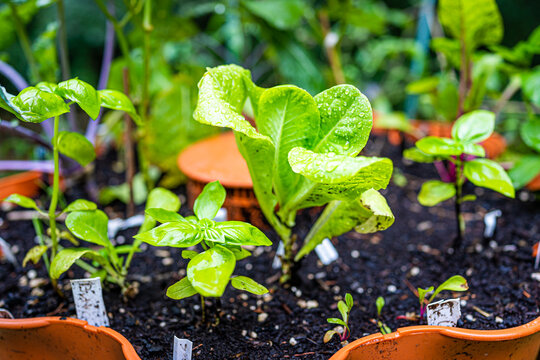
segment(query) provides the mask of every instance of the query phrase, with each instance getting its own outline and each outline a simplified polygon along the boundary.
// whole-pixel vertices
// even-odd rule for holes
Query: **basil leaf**
[[[268,292],[267,288],[248,277],[244,276],[238,276],[231,278],[231,285],[235,288],[239,290],[247,291],[256,295],[262,295]]]
[[[141,233],[149,230],[156,225],[156,220],[163,223],[177,220],[167,220],[170,219],[183,219],[177,212],[179,211],[181,204],[178,196],[169,190],[159,187],[158,187],[151,190],[147,197],[145,209],[145,219],[138,232]],[[147,210],[154,209],[149,213]],[[174,214],[170,214],[171,211]]]
[[[146,210],[145,209],[145,214],[154,219],[154,224],[156,220],[157,221],[161,223],[178,222],[184,221],[185,219],[179,214],[175,212],[167,210],[160,208],[151,208]]]
[[[87,211],[96,210],[98,206],[94,203],[90,201],[83,199],[77,199],[68,205],[62,212],[67,213],[75,211]]]
[[[11,102],[23,121],[35,123],[40,123],[49,118],[61,115],[70,111],[69,107],[61,97],[55,94],[49,93],[34,87],[28,87],[20,92],[17,96],[11,98]]]
[[[217,214],[217,213],[223,204],[226,196],[226,192],[222,185],[217,180],[206,185],[201,193],[197,198],[194,203],[194,207],[193,209],[196,216],[200,219],[207,219],[212,220]]]
[[[454,184],[440,181],[436,180],[430,180],[423,183],[420,191],[418,195],[418,202],[424,206],[434,206],[441,202],[442,202],[455,196],[456,192]]]
[[[269,246],[273,243],[268,239],[264,233],[254,226],[240,221],[227,221],[225,222],[219,222],[214,225],[215,229],[221,232],[227,245],[241,245],[264,246]]]
[[[137,113],[133,104],[129,98],[125,94],[121,92],[116,90],[105,89],[98,91],[101,106],[109,109],[127,112],[133,120],[137,125],[143,125],[140,117]]]
[[[455,140],[446,138],[441,138],[433,136],[428,136],[417,141],[415,145],[421,151],[429,155],[441,156],[448,155],[458,156],[463,153],[463,149],[460,143]]]
[[[452,135],[453,139],[474,144],[484,141],[491,135],[494,129],[495,119],[495,114],[491,112],[483,110],[476,110],[461,116],[457,119],[452,129]]]
[[[502,167],[497,163],[491,160],[485,159],[474,159],[474,160],[466,162],[464,166],[464,175],[473,183],[478,186],[484,187],[498,192],[508,197],[515,198],[515,191],[511,181],[508,175]]]
[[[25,208],[29,208],[37,210],[38,212],[42,212],[41,211],[34,200],[25,196],[17,194],[13,194],[3,199],[4,202],[8,202],[13,203]]]
[[[96,260],[99,262],[104,262],[103,257],[99,253],[87,248],[69,248],[61,251],[56,255],[51,263],[50,270],[50,275],[52,279],[58,279],[61,275],[63,273],[69,269],[76,261],[82,257],[86,257],[92,260]]]
[[[76,102],[81,108],[84,111],[95,121],[99,115],[100,109],[100,101],[98,93],[93,86],[79,79],[71,79],[60,83],[54,92],[62,97]]]
[[[103,211],[99,210],[93,211],[74,211],[68,214],[65,221],[67,227],[77,238],[99,245],[106,247],[113,246],[109,239],[107,230],[108,224],[108,217]]]
[[[63,154],[75,160],[82,166],[86,166],[94,160],[96,156],[94,147],[92,143],[84,136],[80,134],[75,132],[61,131],[58,136],[58,150]]]
[[[134,238],[145,242],[153,246],[166,246],[186,248],[197,244],[203,240],[203,237],[199,226],[189,221],[179,221],[177,222],[172,222],[161,225],[149,231],[135,235]]]
[[[190,261],[187,268],[187,277],[195,290],[202,295],[208,297],[220,297],[223,293],[235,268],[236,260],[233,253],[229,250],[222,246],[218,245],[199,254]]]
[[[179,281],[172,285],[167,289],[166,295],[170,298],[177,300],[189,297],[197,294],[197,290],[193,287],[186,276]]]

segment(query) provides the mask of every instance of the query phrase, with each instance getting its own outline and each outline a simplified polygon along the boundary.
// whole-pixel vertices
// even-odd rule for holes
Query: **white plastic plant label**
[[[501,216],[502,214],[501,210],[495,210],[485,214],[484,219],[485,228],[484,231],[484,237],[488,239],[491,239],[494,235],[497,223],[497,218]]]
[[[461,316],[460,303],[460,298],[456,299],[444,300],[432,303],[427,306],[427,319],[428,325],[438,326],[442,326],[455,327],[457,323]]]
[[[322,243],[315,247],[315,251],[317,254],[319,258],[324,265],[328,265],[334,261],[338,259],[339,256],[337,251],[331,241],[327,238],[325,238]]]
[[[228,217],[228,213],[226,208],[220,208],[217,213],[213,221],[220,222],[222,222],[227,221]]]
[[[130,217],[131,218],[125,219],[118,218],[109,220],[108,225],[108,234],[109,238],[114,238],[119,231],[134,227],[141,226],[144,221],[145,216],[141,214]]]
[[[77,318],[88,322],[88,324],[95,326],[109,326],[109,322],[104,304],[100,278],[93,278],[89,279],[84,279],[70,280],[76,309]]]
[[[192,342],[186,339],[180,339],[175,336],[174,338],[173,355],[173,360],[191,360],[192,358]]]
[[[281,268],[282,264],[280,259],[281,258],[279,257],[284,255],[284,245],[282,241],[280,241],[280,242],[276,251],[276,252],[275,256],[273,260],[272,267],[273,269],[277,269]]]

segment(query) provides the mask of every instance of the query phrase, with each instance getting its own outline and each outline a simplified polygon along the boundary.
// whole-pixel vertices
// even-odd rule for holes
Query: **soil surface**
[[[460,297],[462,301],[462,317],[458,326],[473,329],[497,329],[518,326],[538,317],[539,282],[531,276],[534,272],[531,246],[539,240],[540,213],[538,201],[527,191],[520,191],[514,200],[505,198],[499,194],[467,185],[465,192],[478,195],[478,200],[464,205],[467,232],[463,250],[451,255],[448,250],[455,234],[455,221],[452,201],[430,208],[420,206],[415,198],[423,180],[437,178],[434,169],[427,164],[403,164],[398,148],[388,145],[383,137],[369,142],[366,152],[390,157],[408,182],[400,187],[393,183],[383,192],[396,218],[394,225],[385,231],[368,235],[350,233],[333,240],[341,259],[324,267],[314,252],[306,257],[299,272],[300,281],[288,290],[278,287],[278,272],[271,267],[277,245],[276,236],[269,229],[268,234],[275,244],[272,248],[261,248],[254,251],[253,256],[238,263],[234,274],[248,275],[270,288],[270,294],[259,297],[229,288],[221,300],[220,325],[201,324],[201,310],[199,296],[175,302],[165,297],[166,288],[184,276],[187,262],[181,258],[179,248],[148,248],[134,258],[129,280],[139,283],[139,295],[125,303],[117,287],[106,287],[104,297],[112,328],[122,334],[131,342],[142,359],[172,359],[173,335],[193,341],[193,359],[327,359],[341,347],[337,337],[325,345],[322,340],[324,333],[335,326],[326,322],[327,317],[340,317],[335,304],[349,291],[356,302],[350,318],[351,340],[377,332],[375,300],[380,295],[386,300],[382,318],[391,329],[422,323],[396,318],[409,313],[418,312],[419,303],[412,291],[417,287],[436,286],[452,275],[461,274],[467,278],[470,290],[462,293],[443,292],[438,298]],[[76,316],[68,279],[83,276],[84,272],[76,268],[61,279],[67,299],[62,299],[53,292],[42,264],[21,268],[4,262],[0,264],[0,306],[9,309],[15,317],[60,316]],[[6,221],[7,213],[0,211],[0,236],[10,243],[20,264],[26,251],[34,245],[34,230],[30,221]],[[502,211],[494,238],[483,239],[485,213],[497,209]],[[122,176],[104,170],[112,162],[103,159],[97,162],[96,169],[110,175],[98,177],[98,183],[121,182]],[[301,238],[306,234],[317,213],[313,211],[299,214],[297,231]],[[219,305],[214,299],[207,300],[208,317],[215,319]],[[124,205],[116,203],[104,209],[111,215],[122,216]],[[116,242],[130,241],[135,229],[120,232]],[[65,194],[69,198],[81,195],[81,189],[73,188]],[[185,201],[184,187],[176,190]],[[190,214],[186,206],[180,212]]]

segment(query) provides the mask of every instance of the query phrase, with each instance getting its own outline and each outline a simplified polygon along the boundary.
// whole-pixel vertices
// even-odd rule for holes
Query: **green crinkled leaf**
[[[474,159],[474,160],[466,162],[464,166],[464,175],[473,183],[478,186],[484,187],[498,192],[511,198],[515,198],[515,191],[511,181],[508,175],[502,167],[497,163],[488,159]]]
[[[438,10],[439,20],[448,33],[455,39],[461,39],[464,43],[467,49],[471,54],[478,46],[498,44],[502,39],[503,35],[503,26],[502,19],[495,0],[440,0]]]
[[[197,294],[197,290],[192,286],[188,278],[184,277],[179,281],[169,287],[168,288],[166,294],[168,297],[173,299],[178,300],[192,296]]]
[[[256,121],[260,133],[269,137],[274,145],[273,164],[273,178],[274,190],[279,203],[284,204],[295,191],[301,178],[292,170],[288,160],[289,151],[296,147],[312,148],[315,140],[319,133],[319,117],[316,102],[306,91],[291,85],[284,85],[265,90],[262,94],[259,101],[259,113]]]
[[[163,220],[176,218],[177,219],[183,219],[177,212],[179,211],[181,204],[178,196],[169,190],[157,186],[156,188],[152,189],[148,195],[145,208],[145,219],[138,232],[141,233],[149,230],[156,225],[156,220],[162,223],[168,222],[173,220],[165,221],[160,221]],[[163,212],[171,212],[175,215],[169,214],[163,214]],[[153,210],[150,213],[149,210]]]
[[[231,284],[235,289],[246,291],[256,295],[262,295],[268,292],[267,288],[248,277],[244,276],[237,276],[232,278],[231,279]]]
[[[27,122],[40,123],[49,118],[61,115],[70,111],[69,107],[60,96],[44,91],[34,87],[28,87],[20,92],[17,96],[11,98],[11,102],[12,106],[17,112],[20,115],[19,118]]]
[[[242,245],[265,246],[270,246],[272,243],[261,230],[254,226],[244,222],[236,221],[228,221],[224,222],[219,222],[214,225],[215,229],[222,233],[227,244],[228,245]]]
[[[55,93],[64,98],[75,102],[95,121],[99,115],[100,109],[100,99],[98,93],[94,87],[84,81],[77,79],[72,79],[59,83],[57,88],[55,89]]]
[[[77,199],[68,205],[62,212],[67,213],[75,211],[87,211],[96,210],[97,206],[94,202],[83,199]]]
[[[418,202],[424,206],[434,206],[441,202],[451,198],[455,196],[456,192],[455,187],[453,184],[440,181],[436,180],[430,180],[423,183],[419,194],[418,195]]]
[[[39,212],[41,212],[36,203],[34,200],[25,196],[17,194],[13,194],[3,199],[4,202],[8,202],[13,203],[25,208],[35,209]]]
[[[540,121],[540,118],[530,119],[521,126],[520,131],[521,136],[524,142],[530,147],[537,152],[540,153]]]
[[[58,150],[63,154],[75,160],[82,166],[86,166],[94,160],[96,156],[93,144],[82,135],[78,133],[74,132],[63,131],[58,134]]]
[[[540,155],[530,155],[522,157],[519,161],[517,161],[508,174],[510,178],[515,189],[519,189],[523,187],[533,180],[536,176],[540,174]]]
[[[455,140],[446,138],[441,138],[433,136],[428,136],[417,141],[415,145],[421,151],[429,155],[444,156],[450,156],[452,155],[457,156],[463,154],[463,148],[461,144]]]
[[[197,244],[203,240],[203,236],[198,225],[192,222],[186,220],[184,221],[172,222],[161,225],[149,231],[138,234],[134,236],[137,239],[145,242],[153,246],[166,246],[186,248]]]
[[[495,119],[495,114],[489,111],[483,110],[476,110],[461,116],[457,119],[452,129],[452,137],[456,140],[475,144],[486,140],[492,133],[494,129]]]
[[[65,221],[66,225],[73,235],[82,240],[106,247],[112,246],[112,245],[108,237],[108,217],[103,211],[99,210],[93,211],[74,211],[68,214]]]
[[[293,148],[289,154],[289,161],[293,170],[310,180],[295,196],[290,203],[291,209],[299,209],[311,206],[319,206],[333,200],[348,200],[357,198],[365,191],[371,188],[378,190],[386,187],[390,180],[393,166],[391,160],[385,158],[367,157],[351,157],[342,155],[318,154],[303,148]]]
[[[287,30],[294,29],[299,23],[301,19],[307,10],[306,4],[300,0],[268,0],[264,1],[250,0],[244,0],[242,2],[250,12],[262,18],[275,28],[282,30]]]
[[[11,100],[14,96],[8,93],[4,87],[0,86],[0,108],[2,108],[15,115],[22,120],[15,107],[11,102]]]
[[[109,109],[121,111],[128,113],[136,124],[141,125],[142,123],[140,116],[137,113],[133,104],[129,98],[125,94],[121,92],[116,90],[105,89],[98,91],[100,103],[101,106]]]
[[[82,257],[85,257],[94,260],[100,260],[104,258],[97,252],[87,248],[69,248],[61,251],[56,255],[51,263],[50,270],[50,275],[52,279],[58,279],[61,275],[63,273],[69,269],[76,261]]]
[[[205,73],[199,84],[199,95],[197,107],[193,115],[196,121],[206,124],[221,127],[227,127],[251,137],[255,138],[268,139],[259,133],[251,125],[241,114],[245,102],[248,95],[245,82],[251,82],[251,76],[248,70],[246,70],[236,65],[225,65],[210,69]]]
[[[333,201],[328,204],[311,229],[305,239],[304,244],[300,251],[296,255],[295,260],[297,261],[309,253],[326,238],[330,238],[339,236],[354,229],[360,233],[370,233],[386,229],[394,223],[394,217],[383,196],[375,190],[371,189],[364,192],[358,199],[351,201]]]
[[[223,293],[235,268],[236,262],[234,254],[229,250],[222,246],[218,245],[199,254],[190,261],[187,267],[187,277],[195,290],[202,295],[208,297],[220,297]]]
[[[217,180],[206,185],[201,193],[197,198],[194,203],[194,212],[196,216],[200,219],[206,218],[207,219],[212,220],[217,214],[224,202],[226,197],[226,192],[222,185]]]
[[[48,249],[48,247],[44,245],[37,245],[28,250],[28,251],[25,256],[22,263],[22,266],[25,267],[28,262],[28,261],[32,261],[32,263],[37,264],[43,255],[44,254],[45,254]]]
[[[357,156],[364,147],[369,137],[373,121],[372,110],[368,99],[355,87],[351,85],[337,85],[315,96],[314,100],[317,104],[318,110],[320,114],[320,131],[314,144],[312,149],[318,153],[334,153],[342,155]]]
[[[35,87],[46,92],[52,93],[52,94],[56,93],[58,86],[57,84],[50,82],[43,81],[36,84]]]

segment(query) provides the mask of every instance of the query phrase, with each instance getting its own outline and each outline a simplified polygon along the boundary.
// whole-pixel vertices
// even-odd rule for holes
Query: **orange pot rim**
[[[16,174],[10,175],[0,178],[0,185],[2,186],[15,185],[17,184],[35,180],[40,179],[42,175],[42,173],[37,171],[28,171],[19,173]]]
[[[399,328],[394,332],[384,335],[380,333],[373,334],[356,340],[339,350],[336,354],[332,356],[331,360],[346,360],[349,352],[358,347],[369,345],[383,341],[392,341],[404,336],[422,334],[433,333],[442,335],[453,338],[474,341],[505,341],[512,340],[524,337],[540,332],[540,316],[534,320],[526,324],[516,327],[506,329],[492,330],[475,330],[460,328],[422,325]]]
[[[27,329],[45,327],[53,324],[57,324],[73,326],[81,328],[87,332],[103,334],[111,338],[121,345],[123,354],[127,360],[141,360],[130,342],[121,334],[107,327],[98,327],[90,325],[85,321],[73,318],[63,317],[38,317],[36,318],[12,319],[0,319],[0,328],[17,330],[18,329]]]

